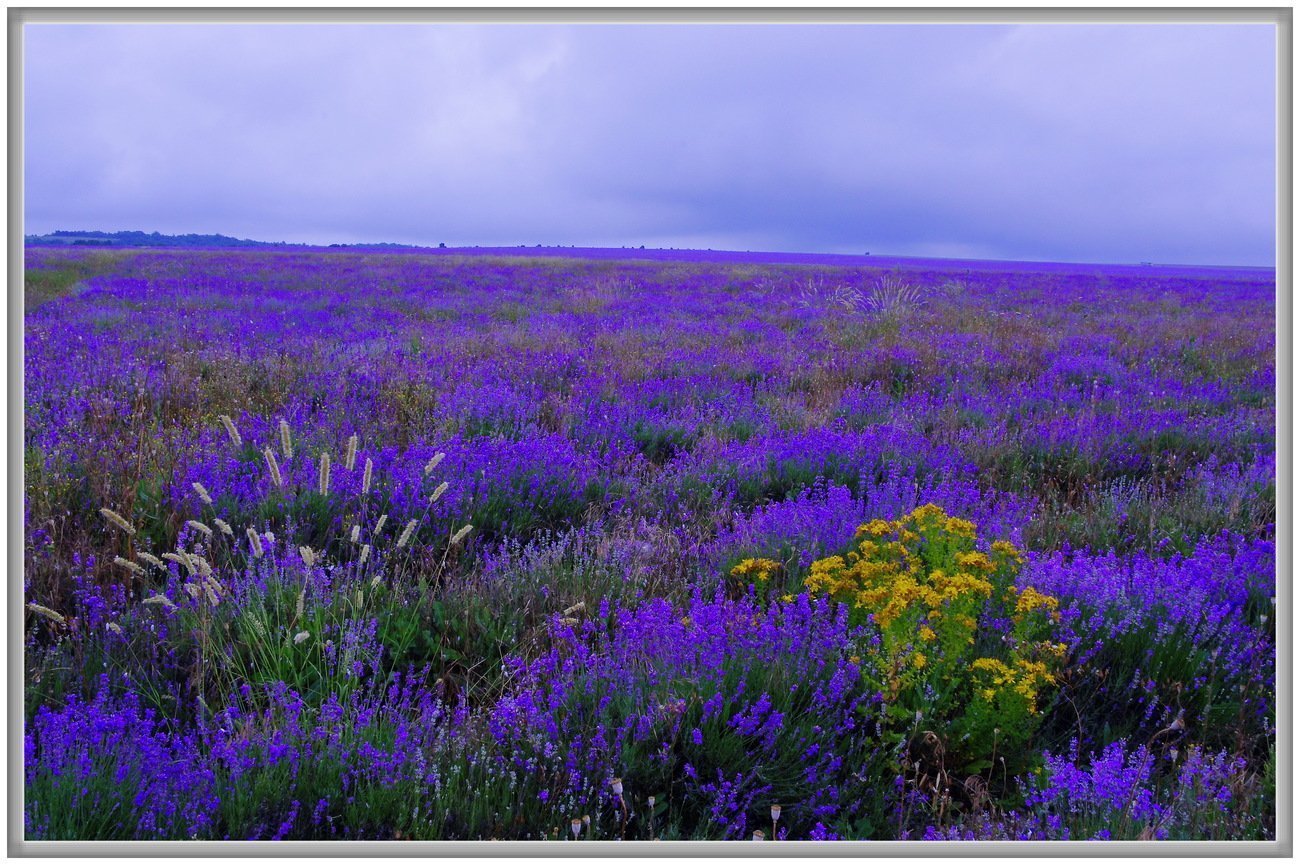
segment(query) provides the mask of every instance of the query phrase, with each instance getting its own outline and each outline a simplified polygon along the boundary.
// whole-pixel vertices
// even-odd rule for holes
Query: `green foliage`
[[[69,256],[66,260],[54,262],[56,266],[40,268],[27,268],[24,273],[24,305],[28,310],[72,294],[80,284],[91,277],[111,272],[127,259],[127,253],[95,253],[88,255]]]

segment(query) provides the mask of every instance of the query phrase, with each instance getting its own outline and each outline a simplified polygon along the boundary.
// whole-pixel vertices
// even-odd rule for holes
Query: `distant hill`
[[[112,232],[94,231],[71,231],[60,230],[44,235],[29,235],[24,238],[25,245],[34,246],[155,247],[197,247],[212,248],[249,247],[281,247],[290,245],[283,242],[274,243],[234,238],[219,234],[200,234],[166,235],[157,232],[127,231]]]
[[[382,243],[331,244],[327,247],[301,243],[271,242],[235,238],[219,234],[196,234],[168,235],[157,232],[127,231],[110,232],[86,230],[57,230],[46,235],[26,235],[24,241],[26,246],[79,246],[147,248],[289,248],[310,249],[331,248],[364,250],[375,249],[409,250],[422,248],[406,244]]]

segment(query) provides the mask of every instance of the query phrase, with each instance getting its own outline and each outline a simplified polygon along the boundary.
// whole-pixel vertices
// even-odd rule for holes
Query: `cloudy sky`
[[[24,32],[25,232],[84,229],[209,233],[315,243],[385,241],[457,245],[628,245],[1082,261],[1273,264],[1275,240],[1275,33],[1272,25],[124,25],[27,25]]]

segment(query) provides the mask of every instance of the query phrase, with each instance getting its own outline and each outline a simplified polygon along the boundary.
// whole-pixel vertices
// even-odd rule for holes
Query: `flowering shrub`
[[[781,563],[771,559],[763,558],[748,558],[741,561],[730,569],[730,575],[739,587],[744,589],[752,586],[758,595],[765,597],[770,589],[774,579],[783,571]]]
[[[1043,692],[1052,684],[1066,645],[1054,640],[1054,626],[1059,620],[1057,598],[1015,584],[1025,557],[1007,541],[993,541],[987,553],[977,549],[976,525],[927,504],[892,522],[877,518],[858,527],[853,545],[843,554],[814,561],[805,584],[812,593],[826,595],[850,607],[851,622],[874,625],[880,636],[864,669],[883,694],[900,729],[915,728],[919,716],[932,725],[945,724],[950,752],[959,767],[978,771],[1000,751],[1009,757],[1023,752],[1034,731]]]

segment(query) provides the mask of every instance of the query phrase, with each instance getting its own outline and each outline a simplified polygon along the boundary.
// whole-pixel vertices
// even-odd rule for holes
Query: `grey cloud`
[[[799,251],[964,252],[1013,258],[1271,263],[1274,244],[1274,30],[1265,26],[574,26],[30,26],[25,57],[27,231],[84,227],[208,231],[287,240],[606,244],[700,241]]]

